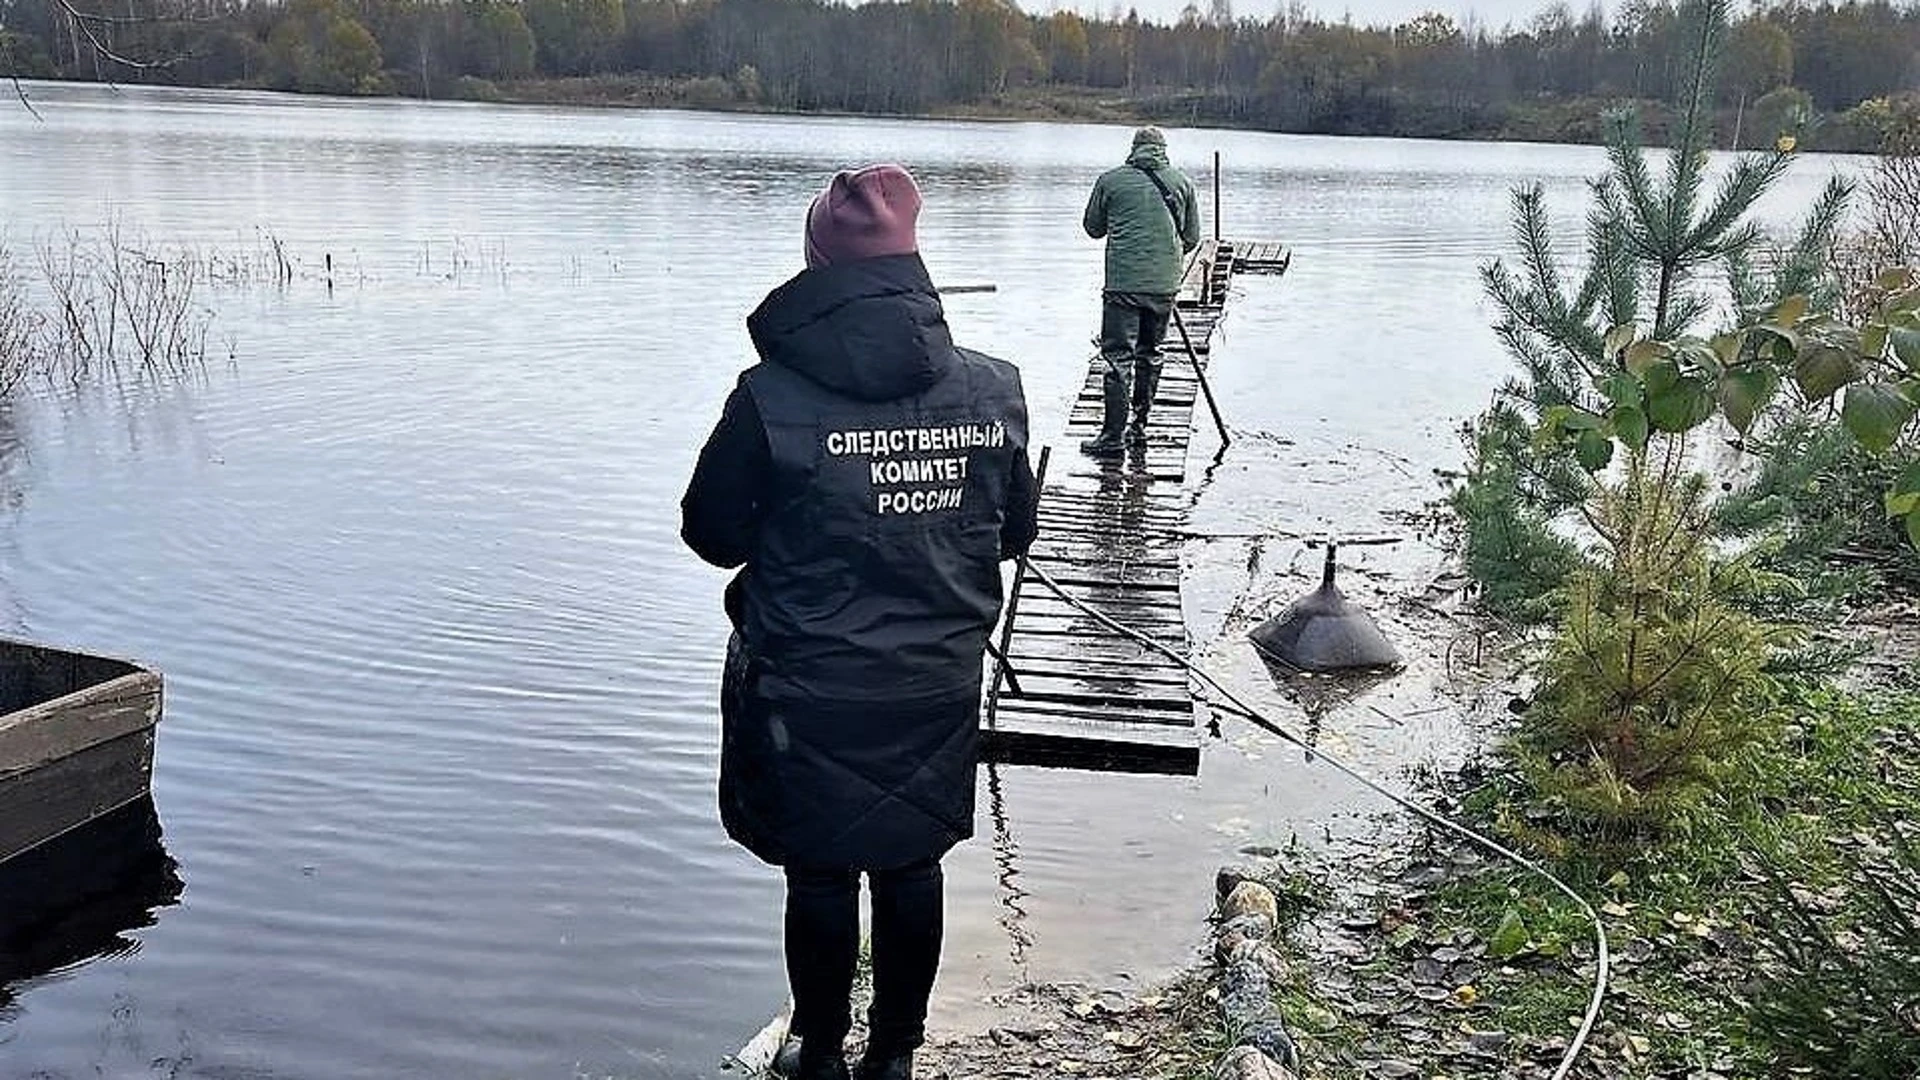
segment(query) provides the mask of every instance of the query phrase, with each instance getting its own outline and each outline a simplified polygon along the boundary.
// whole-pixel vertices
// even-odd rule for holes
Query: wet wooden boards
[[[161,712],[162,682],[158,674],[124,661],[0,639],[0,863],[142,797],[149,791],[154,729]]]
[[[1078,443],[1097,434],[1102,417],[1102,361],[1095,355],[1069,417],[1061,452],[1050,457],[1039,505],[1039,532],[1028,559],[1073,599],[1185,657],[1191,649],[1181,604],[1180,529],[1187,513],[1184,485],[1198,380],[1236,271],[1282,273],[1291,259],[1280,245],[1210,242],[1193,262],[1176,302],[1195,353],[1190,359],[1178,331],[1170,326],[1162,350],[1166,356],[1143,447],[1129,449],[1121,459],[1098,460],[1079,453]],[[1199,739],[1187,673],[1175,659],[1106,625],[1059,595],[1034,572],[1018,572],[1002,627],[1002,662],[995,662],[983,715],[983,740],[986,759],[1005,763],[1188,775],[1198,771]]]

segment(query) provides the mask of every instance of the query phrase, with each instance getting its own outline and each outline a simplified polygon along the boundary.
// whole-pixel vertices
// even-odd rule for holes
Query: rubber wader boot
[[[849,1080],[849,1069],[843,1054],[838,1048],[832,1048],[818,1054],[809,1052],[800,1038],[789,1035],[771,1063],[769,1074],[777,1080]]]
[[[1081,442],[1081,452],[1094,456],[1118,456],[1124,452],[1123,434],[1128,412],[1128,383],[1113,364],[1109,366],[1102,379],[1104,412],[1101,430],[1096,439]]]
[[[1125,441],[1127,445],[1145,445],[1147,441],[1146,423],[1156,392],[1160,376],[1161,364],[1136,360],[1134,367],[1132,394],[1132,419],[1125,430]]]
[[[864,1056],[854,1073],[854,1080],[913,1080],[912,1054],[909,1052],[889,1057]]]

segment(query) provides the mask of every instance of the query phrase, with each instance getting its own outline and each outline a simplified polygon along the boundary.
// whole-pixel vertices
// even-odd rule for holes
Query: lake
[[[306,98],[268,94],[30,84],[43,121],[0,103],[0,234],[21,261],[66,229],[99,229],[258,263],[276,242],[295,262],[292,283],[242,282],[202,294],[217,314],[209,364],[198,378],[73,392],[26,390],[0,418],[0,628],[153,663],[168,677],[153,793],[182,891],[96,956],[64,956],[0,989],[0,1077],[544,1078],[709,1076],[783,1002],[778,876],[724,839],[714,806],[723,579],[678,544],[678,500],[698,448],[750,351],[742,321],[766,292],[799,269],[806,202],[834,169],[881,159],[907,163],[925,188],[921,247],[937,282],[999,287],[947,300],[957,340],[1023,366],[1036,441],[1057,443],[1096,328],[1100,249],[1079,232],[1087,186],[1127,151],[1126,130],[1095,126],[763,117]],[[1238,441],[1194,489],[1194,580],[1186,601],[1199,655],[1290,719],[1301,714],[1248,660],[1244,624],[1311,583],[1312,554],[1250,533],[1387,530],[1441,493],[1432,471],[1462,460],[1457,431],[1506,373],[1476,269],[1510,247],[1509,190],[1543,182],[1569,238],[1578,235],[1585,179],[1605,164],[1597,148],[1298,137],[1172,129],[1172,158],[1204,187],[1212,153],[1224,155],[1224,233],[1294,246],[1289,276],[1247,280],[1229,308],[1211,373]],[[950,928],[934,1023],[957,1029],[979,1022],[986,997],[1023,979],[1147,982],[1179,967],[1202,939],[1213,867],[1243,846],[1361,828],[1382,805],[1271,744],[1229,729],[1192,780],[1005,768],[981,796],[980,836],[949,859]],[[1389,773],[1460,743],[1454,710],[1383,722],[1408,700],[1434,700],[1432,663],[1321,719],[1325,738]],[[1443,566],[1437,546],[1352,549],[1360,595],[1385,599]],[[1806,156],[1764,206],[1781,221],[1846,160]]]

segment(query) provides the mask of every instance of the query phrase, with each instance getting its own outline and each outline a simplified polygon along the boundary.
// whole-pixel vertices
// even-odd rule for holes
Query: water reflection
[[[185,888],[176,863],[163,846],[161,825],[150,795],[0,865],[0,1021],[12,1018],[17,988],[42,976],[70,970],[96,959],[129,955],[140,947],[132,932],[154,925],[160,910],[177,904]]]
[[[1090,537],[1109,562],[1121,566],[1128,566],[1143,560],[1158,538],[1164,545],[1165,537],[1150,537],[1146,529],[1149,490],[1153,480],[1144,460],[1145,446],[1134,445],[1127,448],[1125,460],[1106,459],[1100,462],[1095,492],[1091,505]],[[1126,576],[1123,572],[1116,583],[1124,583]]]
[[[990,815],[993,827],[992,848],[996,882],[1000,892],[999,901],[1003,910],[996,921],[1008,937],[1009,959],[1023,982],[1029,978],[1026,960],[1027,950],[1035,943],[1026,923],[1027,915],[1023,902],[1029,893],[1020,885],[1020,850],[1011,832],[999,764],[988,761],[986,768]]]
[[[1304,739],[1308,747],[1308,760],[1312,760],[1311,747],[1318,745],[1324,721],[1329,715],[1369,696],[1374,689],[1397,675],[1398,671],[1386,670],[1347,672],[1336,674],[1307,672],[1292,668],[1255,649],[1256,654],[1285,695],[1301,708],[1306,720]]]

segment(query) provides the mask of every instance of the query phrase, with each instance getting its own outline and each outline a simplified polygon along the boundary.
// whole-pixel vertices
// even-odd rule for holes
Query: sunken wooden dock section
[[[1290,257],[1281,245],[1211,241],[1193,262],[1178,300],[1178,311],[1196,355],[1190,363],[1180,331],[1170,324],[1162,349],[1166,357],[1149,421],[1147,445],[1119,459],[1098,460],[1079,453],[1079,442],[1097,434],[1102,415],[1101,362],[1096,353],[1068,420],[1060,454],[1052,455],[1043,476],[1038,535],[1028,559],[1077,599],[1117,622],[1148,635],[1184,659],[1191,650],[1181,603],[1181,533],[1186,511],[1185,476],[1199,379],[1235,273],[1285,273]],[[983,743],[988,761],[1189,775],[1198,771],[1200,741],[1187,672],[1173,659],[1117,631],[1063,600],[1024,566],[1017,571],[1001,634],[1003,664],[996,661],[984,711]]]

